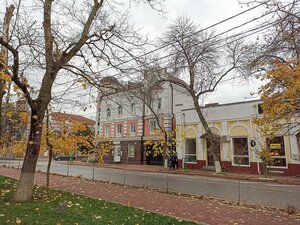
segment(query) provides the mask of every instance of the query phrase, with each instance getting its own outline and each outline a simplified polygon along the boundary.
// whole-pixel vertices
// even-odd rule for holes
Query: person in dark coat
[[[172,154],[168,160],[168,166],[171,170],[172,167],[174,171],[175,168],[175,166],[177,170],[178,168],[178,162],[177,153],[173,153],[175,154]]]

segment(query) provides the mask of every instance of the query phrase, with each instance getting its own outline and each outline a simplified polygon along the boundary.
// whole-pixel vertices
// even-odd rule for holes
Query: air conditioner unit
[[[221,141],[224,142],[230,142],[230,137],[227,135],[222,135],[221,137]]]

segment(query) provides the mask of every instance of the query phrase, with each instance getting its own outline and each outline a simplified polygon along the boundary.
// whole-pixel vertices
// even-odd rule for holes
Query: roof
[[[213,103],[207,104],[204,106],[199,106],[203,109],[208,108],[212,108],[225,106],[236,105],[242,104],[255,103],[259,103],[262,101],[259,99],[254,99],[256,100],[242,101],[227,103],[222,103],[224,104]],[[195,110],[194,106],[193,108],[183,109],[180,111],[184,111]]]
[[[96,122],[95,121],[85,117],[78,115],[64,113],[58,112],[55,112],[51,113],[51,116],[55,118],[56,116],[56,118],[61,117],[65,118],[66,120],[82,122],[89,126],[94,126]]]

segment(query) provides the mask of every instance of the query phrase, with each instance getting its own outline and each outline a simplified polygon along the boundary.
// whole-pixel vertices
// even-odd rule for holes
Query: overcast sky
[[[145,34],[154,39],[161,35],[176,18],[178,16],[187,15],[197,24],[204,28],[237,14],[247,9],[246,5],[240,5],[237,0],[165,0],[165,13],[163,17],[145,5],[133,9],[133,13],[132,17],[138,27],[142,27]],[[252,92],[257,92],[258,87],[263,83],[256,80],[250,80],[247,82],[237,79],[233,81],[225,82],[219,86],[216,92],[210,95],[205,99],[205,103],[210,103],[215,102],[224,103],[247,100],[254,97],[249,94]],[[250,20],[260,15],[262,11],[262,8],[258,8],[229,21],[215,27],[215,28],[218,33],[229,29]],[[240,29],[247,29],[244,27]],[[255,24],[251,24],[252,27]],[[256,36],[251,38],[257,38]]]
[[[171,23],[175,20],[177,16],[186,15],[190,17],[194,22],[204,28],[234,15],[247,9],[247,7],[239,5],[238,0],[165,0],[164,7],[164,13],[163,15],[153,10],[146,4],[141,4],[137,6],[133,3],[132,3],[130,8],[131,20],[135,26],[142,29],[142,33],[150,39],[154,40],[164,32]],[[256,92],[261,83],[255,80],[251,80],[247,82],[238,80],[233,80],[235,81],[224,82],[220,85],[215,93],[210,95],[205,99],[205,103],[210,103],[215,102],[224,103],[248,100],[251,97],[249,92]],[[218,33],[224,31],[260,15],[261,13],[261,9],[257,9],[222,24],[214,28]],[[91,104],[86,111],[78,110],[78,108],[70,107],[60,107],[62,111],[80,114],[91,118],[95,118],[95,104]],[[241,28],[245,29],[246,27]]]
[[[175,19],[177,16],[188,15],[197,24],[204,28],[230,17],[247,9],[246,5],[242,6],[238,3],[238,0],[165,0],[164,14],[163,15],[153,10],[148,6],[142,4],[138,6],[132,4],[130,9],[132,22],[138,27],[142,29],[142,33],[146,35],[153,40],[160,36]],[[204,103],[211,103],[216,102],[221,103],[225,103],[250,100],[259,97],[256,95],[251,96],[251,92],[255,93],[262,84],[262,83],[254,79],[250,79],[249,81],[241,81],[239,78],[232,81],[224,82],[217,88],[216,92],[205,97]],[[263,9],[256,9],[243,15],[215,27],[215,28],[218,33],[224,31],[260,15]],[[95,118],[95,107],[91,107],[85,112],[76,112],[85,116]],[[245,29],[248,27],[244,27],[240,29]],[[251,24],[252,27],[255,24]],[[256,36],[251,38],[257,38]]]

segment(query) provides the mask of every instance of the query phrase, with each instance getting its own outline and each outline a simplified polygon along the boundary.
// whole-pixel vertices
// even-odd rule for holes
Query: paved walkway
[[[225,225],[229,224],[234,225],[244,224],[251,225],[264,225],[268,224],[277,225],[300,224],[300,215],[296,216],[290,216],[286,214],[281,210],[258,206],[254,207],[244,206],[238,206],[233,203],[222,201],[203,199],[191,196],[185,196],[163,193],[157,191],[118,185],[107,183],[87,181],[83,179],[51,175],[51,188],[67,191],[96,198],[114,202],[164,214],[205,224],[218,225],[220,224]],[[19,170],[0,167],[0,175],[2,175],[18,179],[20,172]],[[37,173],[35,179],[36,184],[45,185],[45,174]]]

